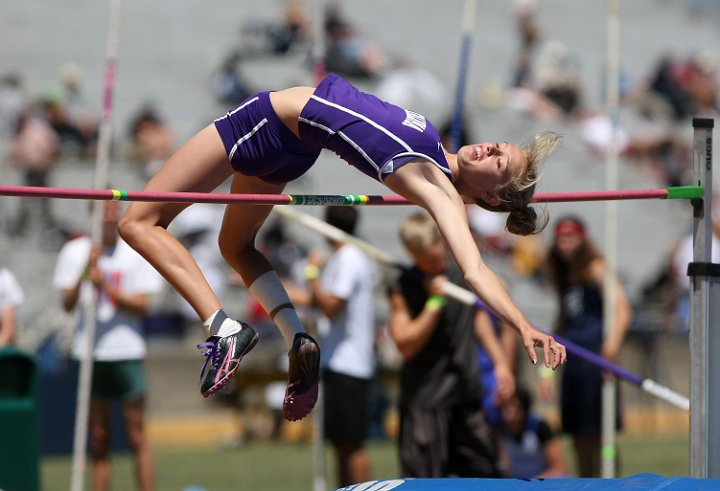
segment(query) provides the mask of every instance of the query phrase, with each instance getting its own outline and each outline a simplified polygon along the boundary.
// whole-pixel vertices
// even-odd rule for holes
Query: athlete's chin
[[[459,149],[458,154],[460,158],[465,165],[470,164],[474,160],[474,156],[475,152],[473,147],[469,145],[465,145]]]

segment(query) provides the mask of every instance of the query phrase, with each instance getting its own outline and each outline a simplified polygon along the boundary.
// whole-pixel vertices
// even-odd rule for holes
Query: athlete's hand
[[[533,364],[537,363],[537,356],[535,348],[541,347],[543,352],[545,366],[553,369],[556,369],[567,362],[567,354],[565,346],[556,341],[551,335],[543,332],[529,325],[521,332],[522,342]]]

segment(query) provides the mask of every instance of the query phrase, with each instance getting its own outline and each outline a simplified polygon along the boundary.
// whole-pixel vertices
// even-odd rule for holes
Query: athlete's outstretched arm
[[[505,288],[494,273],[485,264],[476,246],[470,231],[464,204],[460,196],[442,171],[429,162],[413,162],[403,166],[385,179],[385,183],[389,188],[416,204],[426,209],[432,216],[464,276],[465,282],[475,295],[504,320],[510,323],[518,332],[532,362],[537,363],[536,346],[543,349],[545,365],[555,368],[566,361],[565,347],[558,343],[550,336],[533,327],[525,318],[511,299]]]

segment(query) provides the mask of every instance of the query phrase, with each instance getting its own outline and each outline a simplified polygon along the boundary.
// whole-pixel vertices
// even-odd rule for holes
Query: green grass
[[[266,491],[312,490],[312,447],[307,444],[263,443],[249,444],[234,450],[167,448],[155,448],[158,491],[181,491],[190,486],[195,486],[210,491],[241,490]],[[618,439],[621,462],[621,476],[643,473],[650,473],[665,476],[687,475],[689,471],[688,438],[683,436],[662,437],[626,435]],[[44,458],[41,465],[43,491],[66,491],[69,487],[71,472],[71,458]],[[373,479],[380,479],[398,477],[396,449],[394,442],[374,442],[369,445],[373,468]],[[131,458],[127,455],[119,455],[113,458],[113,489],[122,491],[135,489]],[[328,488],[335,489],[333,460],[328,452],[327,464]]]

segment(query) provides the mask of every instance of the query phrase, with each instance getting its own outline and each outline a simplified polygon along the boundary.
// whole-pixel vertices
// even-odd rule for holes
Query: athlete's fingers
[[[565,346],[563,344],[557,343],[560,348],[560,355],[559,359],[558,366],[561,366],[567,363],[567,350]]]
[[[549,368],[551,367],[553,361],[551,355],[551,345],[553,341],[552,337],[546,336],[541,340],[544,356],[545,366]]]
[[[549,342],[550,350],[553,355],[552,368],[555,369],[566,362],[567,358],[566,350],[565,346],[558,342],[553,339]]]
[[[535,349],[536,344],[534,340],[530,338],[523,339],[524,346],[532,363],[535,364],[537,363],[537,355]]]

